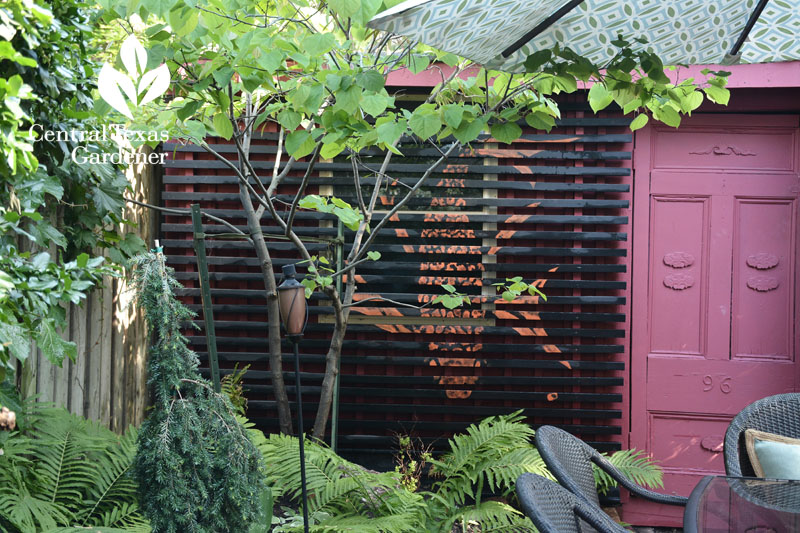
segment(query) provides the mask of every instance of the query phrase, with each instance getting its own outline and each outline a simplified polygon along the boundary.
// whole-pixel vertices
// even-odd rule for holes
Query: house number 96
[[[725,394],[729,394],[732,390],[732,386],[731,382],[732,378],[729,376],[723,376],[719,384],[719,390]],[[703,391],[707,392],[711,391],[714,387],[714,378],[710,375],[704,376],[702,381],[704,386]]]

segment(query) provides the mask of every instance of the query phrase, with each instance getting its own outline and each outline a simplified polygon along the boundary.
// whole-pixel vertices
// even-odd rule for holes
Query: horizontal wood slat
[[[425,442],[437,442],[482,417],[521,409],[533,424],[551,423],[572,431],[604,449],[617,449],[624,382],[627,267],[627,228],[630,207],[631,141],[627,118],[619,116],[586,117],[577,102],[567,102],[572,108],[549,134],[524,127],[523,137],[508,146],[484,135],[435,171],[403,211],[388,220],[373,249],[383,254],[379,261],[363,263],[354,274],[358,288],[342,356],[339,448],[347,453],[379,457],[392,452],[392,431],[415,434]],[[217,340],[223,374],[235,365],[251,364],[245,379],[251,419],[267,431],[278,429],[266,348],[266,300],[258,262],[249,242],[229,239],[230,229],[218,224],[205,225]],[[184,208],[197,201],[204,211],[228,219],[241,230],[247,230],[235,176],[200,147],[166,143],[168,156],[161,200],[166,207]],[[307,419],[313,420],[332,324],[332,305],[316,293],[310,300],[310,322],[300,346]],[[413,138],[403,138],[387,170],[389,181],[379,195],[373,225],[387,217],[386,213],[441,152]],[[178,295],[194,310],[202,313],[189,217],[165,214],[160,228],[168,259],[185,287]],[[351,162],[347,153],[316,165],[307,193],[335,196],[356,204]],[[301,209],[296,215],[297,233],[312,240],[308,251],[334,261],[337,218]],[[275,269],[298,260],[297,252],[274,221],[265,215],[263,223]],[[273,169],[279,135],[268,130],[254,138],[251,158],[257,171],[270,175]],[[541,288],[548,299],[525,294],[508,303],[493,286],[517,275]],[[370,197],[384,153],[373,147],[359,153],[363,195]],[[301,160],[279,186],[275,200],[283,216],[309,164]],[[432,304],[447,283],[469,297],[470,305],[451,310]],[[206,365],[206,342],[200,315],[197,330],[186,329],[188,340]],[[208,139],[215,151],[235,158],[234,147],[219,139]],[[294,378],[288,359],[283,371],[290,396],[294,395]],[[342,227],[346,242],[353,233]]]

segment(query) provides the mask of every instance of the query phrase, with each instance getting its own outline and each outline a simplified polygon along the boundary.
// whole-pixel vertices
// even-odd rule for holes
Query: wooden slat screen
[[[526,129],[522,138],[511,145],[499,145],[488,138],[474,143],[434,174],[400,216],[390,222],[375,246],[383,258],[357,269],[359,306],[353,307],[342,359],[339,450],[346,454],[382,460],[393,449],[394,434],[412,434],[437,448],[448,435],[485,416],[523,409],[533,424],[554,424],[572,431],[601,448],[618,449],[622,402],[627,238],[631,136],[625,118],[589,115],[584,103],[564,101],[564,116],[550,134]],[[208,241],[217,338],[223,372],[237,363],[251,365],[245,381],[250,401],[248,416],[268,432],[277,430],[266,351],[266,317],[263,288],[254,252],[246,242]],[[185,207],[197,201],[205,211],[234,219],[245,230],[234,176],[199,147],[170,145],[161,203],[169,207]],[[331,322],[331,308],[316,296],[312,298],[311,319],[301,346],[303,391],[311,421],[322,375]],[[167,215],[161,229],[168,259],[186,288],[182,296],[200,314],[200,300],[189,218]],[[389,166],[390,184],[381,192],[380,205],[387,210],[440,153],[437,148],[407,138]],[[337,195],[355,205],[351,162],[343,156],[317,165],[310,192]],[[322,239],[310,246],[311,253],[335,258],[335,246],[323,241],[337,236],[336,222],[325,214],[299,212],[299,233]],[[537,282],[548,297],[547,302],[528,296],[508,304],[491,285],[515,276]],[[445,282],[472,296],[472,304],[452,311],[428,303],[441,292]],[[255,168],[267,173],[274,158],[278,135],[267,131],[254,145]],[[298,258],[290,243],[274,239],[269,245],[277,268]],[[289,202],[307,165],[299,162],[294,173],[279,190],[278,202]],[[378,169],[384,154],[372,149],[360,155],[364,167]],[[205,357],[205,338],[201,331],[188,333],[194,348]],[[288,355],[284,375],[292,396],[294,377]],[[378,296],[425,307],[419,310],[373,299]],[[365,168],[363,194],[368,197],[374,180]],[[218,150],[234,155],[232,146],[210,140]],[[265,216],[264,233],[278,233],[277,227]],[[209,225],[205,232],[226,231],[222,226]]]

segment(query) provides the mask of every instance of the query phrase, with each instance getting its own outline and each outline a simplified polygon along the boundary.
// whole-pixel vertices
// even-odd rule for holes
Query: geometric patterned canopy
[[[638,37],[647,38],[645,47],[654,51],[667,64],[714,64],[722,62],[740,35],[757,4],[757,0],[586,0],[506,59],[500,54],[565,4],[567,0],[409,0],[378,14],[369,22],[369,26],[412,38],[432,47],[470,59],[491,69],[518,72],[527,56],[538,50],[550,48],[557,44],[565,46],[601,65],[613,57],[617,49],[611,43],[620,33],[628,40]],[[770,0],[741,50],[741,62],[747,63],[780,61],[800,59],[800,0]]]

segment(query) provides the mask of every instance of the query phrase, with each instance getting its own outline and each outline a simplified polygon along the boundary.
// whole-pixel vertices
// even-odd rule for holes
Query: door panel
[[[739,197],[735,199],[736,221],[735,227],[733,276],[735,289],[733,293],[732,355],[734,359],[752,360],[757,359],[791,361],[793,356],[793,314],[797,292],[792,274],[796,271],[793,245],[795,241],[797,202],[791,198],[764,199],[757,197]]]
[[[664,491],[687,495],[703,475],[723,472],[722,441],[731,417],[757,398],[798,389],[797,341],[798,215],[800,180],[797,173],[798,117],[732,116],[694,118],[677,129],[656,126],[636,135],[631,358],[632,385],[630,446],[648,451],[665,468]],[[633,524],[680,526],[682,509],[632,500],[623,507],[623,520]]]

